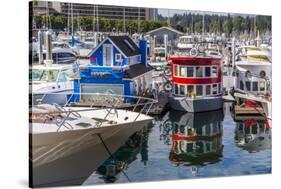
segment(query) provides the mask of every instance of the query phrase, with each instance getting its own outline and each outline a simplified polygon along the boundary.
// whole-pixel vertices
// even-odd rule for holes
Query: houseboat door
[[[113,46],[110,44],[104,44],[103,47],[103,66],[113,66]]]

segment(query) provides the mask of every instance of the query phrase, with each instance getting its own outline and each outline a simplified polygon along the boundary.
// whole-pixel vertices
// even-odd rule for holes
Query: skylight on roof
[[[131,43],[126,39],[125,38],[123,42],[133,51],[135,51],[135,48],[131,45],[133,44],[129,44]]]

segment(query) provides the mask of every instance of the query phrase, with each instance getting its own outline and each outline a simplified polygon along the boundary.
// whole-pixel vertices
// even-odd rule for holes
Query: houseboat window
[[[210,77],[211,75],[211,71],[210,67],[205,67],[205,77]]]
[[[217,93],[217,84],[213,84],[213,88],[212,92],[213,90],[213,95],[216,95]]]
[[[203,77],[203,67],[196,67],[196,77]]]
[[[178,76],[178,65],[174,65],[174,75],[177,76]]]
[[[206,85],[206,95],[211,95],[211,85]]]
[[[243,90],[244,90],[244,85],[243,81],[240,81],[240,89]]]
[[[192,85],[187,85],[187,92],[188,96],[191,96],[194,90],[194,86]]]
[[[198,96],[202,96],[203,94],[203,86],[201,85],[197,85],[196,88],[196,95]]]
[[[186,71],[185,67],[181,66],[180,67],[180,77],[186,77]]]
[[[122,55],[118,53],[119,54],[115,54],[115,61],[120,62],[118,63],[122,62]]]
[[[251,89],[251,82],[249,81],[247,81],[245,82],[246,88],[249,92]]]
[[[178,85],[177,84],[173,85],[175,86],[175,94],[178,94]]]
[[[258,82],[252,82],[252,90],[254,91],[258,91]]]
[[[184,95],[185,93],[185,86],[184,85],[180,85],[180,95]]]
[[[194,77],[194,68],[192,67],[186,67],[187,71],[187,77]]]
[[[217,75],[217,66],[212,66],[212,77],[217,77],[218,73]]]

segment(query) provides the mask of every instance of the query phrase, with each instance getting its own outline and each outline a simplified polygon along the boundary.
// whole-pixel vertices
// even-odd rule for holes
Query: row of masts
[[[73,4],[71,3],[69,3],[68,10],[67,33],[70,34],[70,21],[71,23],[71,34],[73,37],[74,33],[74,21],[73,8]],[[93,20],[92,25],[93,23],[93,29],[92,27],[93,32],[99,32],[99,11],[98,6],[100,5],[93,5]],[[122,27],[123,33],[126,33],[126,10],[124,6],[123,11],[123,29]],[[138,33],[140,33],[140,8],[138,8]],[[79,30],[79,15],[77,12],[77,18],[78,18],[77,22],[78,28]],[[46,13],[47,15],[47,12]]]

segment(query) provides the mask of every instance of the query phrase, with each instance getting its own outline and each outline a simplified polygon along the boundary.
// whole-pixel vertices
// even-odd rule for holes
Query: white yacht
[[[67,94],[73,93],[74,87],[73,79],[79,77],[79,72],[77,64],[66,64],[68,65],[56,64],[49,65],[43,64],[45,65],[33,65],[30,69],[29,73],[30,81],[30,92],[32,95],[32,104],[45,103],[51,103],[64,104],[67,98]],[[62,95],[53,95],[60,93]]]
[[[185,35],[187,36],[183,36],[179,37],[179,40],[177,44],[177,48],[180,49],[191,49],[195,47],[196,42],[194,37],[190,35]]]
[[[32,167],[33,175],[32,182],[34,187],[47,186],[74,185],[80,184],[85,180],[112,154],[121,146],[123,145],[132,134],[141,129],[154,118],[141,113],[127,110],[108,108],[62,107],[56,105],[42,104],[31,107],[30,116],[30,129],[29,133],[30,139],[30,162]]]
[[[271,95],[272,69],[272,65],[270,57],[271,53],[267,53],[256,47],[247,48],[245,54],[240,61],[235,62],[236,68],[236,76],[234,80],[234,89],[231,94],[237,99],[239,99],[239,105],[244,103],[250,100],[256,102],[256,106],[262,107],[268,118],[271,119]]]

